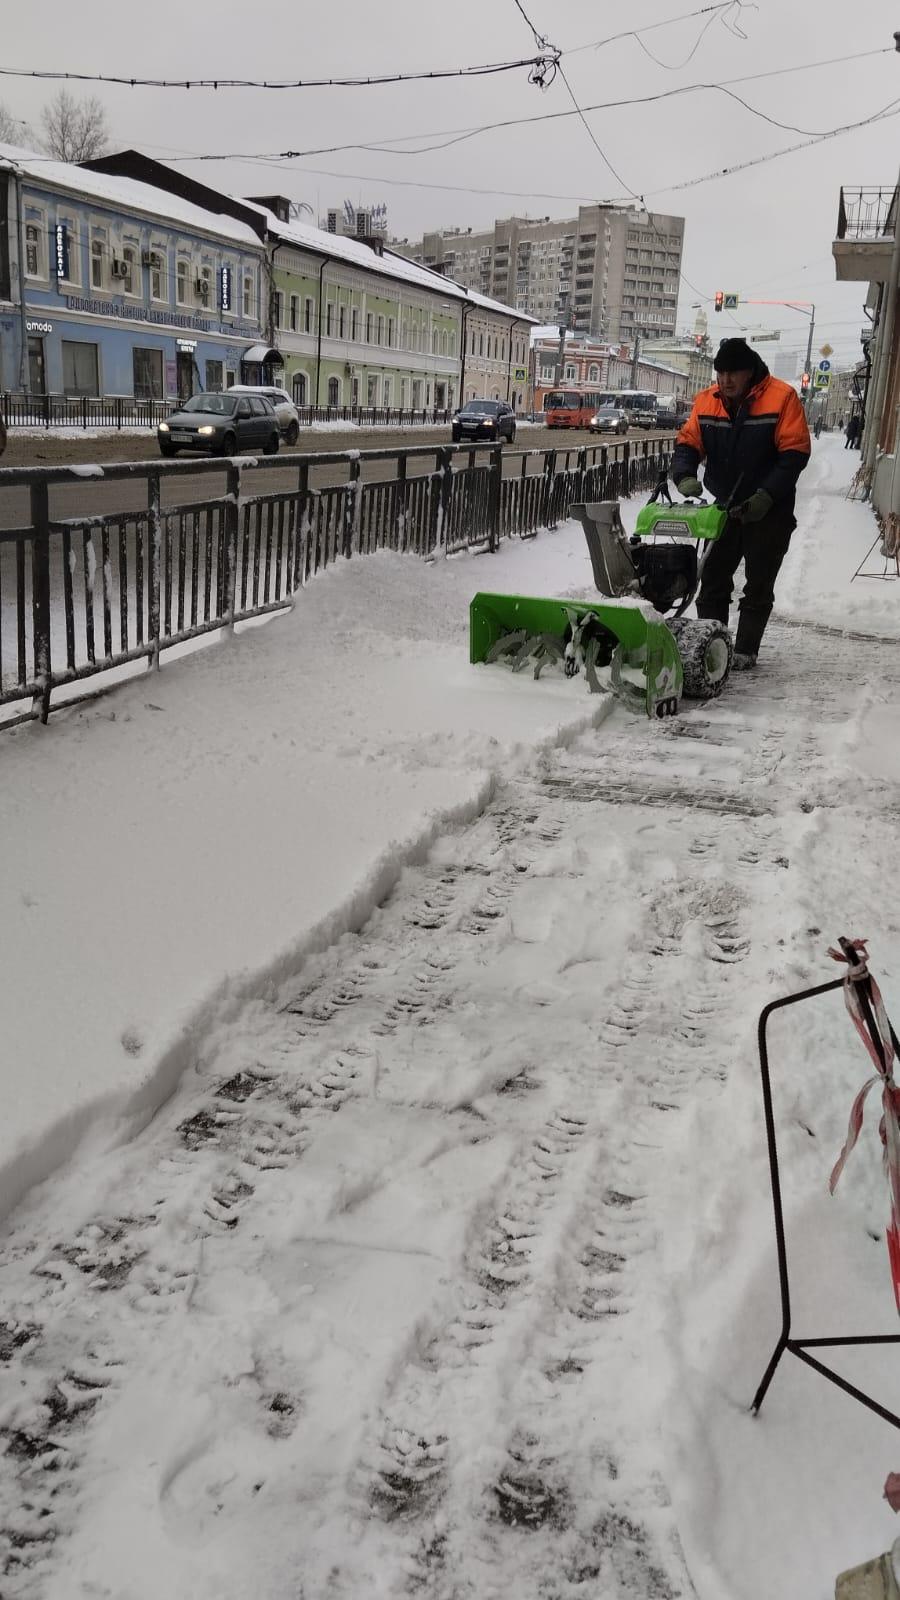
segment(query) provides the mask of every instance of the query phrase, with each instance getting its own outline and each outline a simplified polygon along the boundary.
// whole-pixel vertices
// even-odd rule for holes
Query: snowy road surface
[[[790,615],[772,625],[763,665],[717,702],[655,725],[623,713],[506,766],[479,816],[447,825],[372,911],[269,986],[208,1014],[188,1071],[135,1139],[87,1145],[10,1216],[0,1254],[0,1592],[5,1600],[246,1600],[356,1600],[357,1596],[553,1600],[827,1600],[838,1569],[886,1547],[894,1533],[879,1488],[900,1454],[890,1430],[806,1371],[781,1369],[760,1420],[746,1413],[778,1326],[754,1040],[757,1010],[775,994],[830,977],[824,949],[841,932],[868,935],[889,1005],[900,1011],[900,924],[886,888],[898,857],[896,711],[900,669],[888,584],[869,605],[845,586],[871,530],[866,511],[843,501],[839,452],[826,440],[807,475],[806,517],[782,583]],[[823,1192],[866,1063],[840,1007],[781,1023],[773,1041],[797,1307],[812,1332],[894,1330],[882,1232],[886,1204],[872,1144],[855,1156],[836,1201]],[[844,1368],[894,1407],[900,1386],[890,1357]],[[812,605],[824,626],[797,625]]]

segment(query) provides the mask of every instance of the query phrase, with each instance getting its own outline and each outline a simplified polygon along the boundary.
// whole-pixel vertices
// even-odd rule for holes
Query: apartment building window
[[[150,251],[150,284],[152,300],[159,303],[167,302],[168,298],[166,260],[162,252],[158,248]]]
[[[325,333],[326,337],[331,337],[332,333],[334,307],[333,302],[326,302],[326,312]]]
[[[140,284],[139,273],[138,253],[136,247],[132,245],[124,245],[122,253],[122,259],[127,270],[122,280],[123,293],[132,296],[140,293],[140,288],[135,286]]]
[[[339,337],[342,341],[345,336],[345,330],[346,308],[342,302],[339,307],[338,316],[338,331]]]
[[[176,305],[185,306],[189,304],[190,263],[186,258],[178,257],[176,263]]]
[[[35,224],[28,224],[25,229],[26,251],[26,275],[34,278],[46,276],[43,269],[43,231]]]
[[[334,408],[340,406],[340,380],[334,376],[329,378],[328,383],[328,396],[327,403],[329,407]]]
[[[92,236],[90,248],[91,269],[91,287],[98,290],[102,290],[104,286],[104,271],[105,241],[100,237]]]
[[[299,296],[293,293],[290,297],[290,327],[292,331],[298,331],[299,327]]]
[[[371,313],[367,313],[365,323],[365,343],[372,343],[373,317]]]
[[[304,331],[308,333],[312,332],[313,326],[314,303],[312,298],[306,297],[304,303]]]
[[[283,326],[284,312],[284,293],[280,290],[276,290],[274,298],[274,320],[275,326],[278,330]]]
[[[358,338],[359,312],[357,306],[351,307],[351,329],[350,333],[351,341],[356,342]]]
[[[380,347],[384,342],[384,331],[385,321],[383,316],[379,315],[377,321],[377,342]]]
[[[251,272],[246,272],[243,277],[243,292],[242,296],[243,316],[251,319],[254,315],[255,287],[255,275]]]
[[[196,283],[196,291],[200,307],[209,308],[213,303],[213,271],[212,266],[206,264],[201,267]]]
[[[393,347],[394,343],[394,318],[388,318],[387,323],[387,343],[388,347]]]

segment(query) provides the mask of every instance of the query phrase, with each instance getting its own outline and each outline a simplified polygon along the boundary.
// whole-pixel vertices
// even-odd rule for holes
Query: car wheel
[[[514,425],[509,434],[509,441],[511,445],[515,442],[516,434],[516,429]]]
[[[292,421],[287,430],[285,436],[286,443],[290,446],[294,446],[298,442],[299,434],[299,427],[297,421]]]
[[[264,447],[264,454],[269,455],[273,455],[278,454],[280,438],[277,430],[271,434]]]
[[[220,453],[224,456],[233,456],[237,451],[237,439],[234,431],[228,431],[223,439]]]

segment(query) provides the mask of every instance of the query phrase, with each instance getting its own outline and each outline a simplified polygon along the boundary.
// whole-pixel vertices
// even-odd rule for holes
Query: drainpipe
[[[472,308],[472,301],[466,300],[462,307],[461,330],[461,351],[459,407],[463,406],[465,402],[465,384],[467,341],[467,328],[468,316]]]
[[[16,195],[16,214],[18,265],[18,284],[20,307],[20,353],[19,380],[23,394],[28,392],[27,325],[25,299],[25,252],[22,195],[22,174],[18,168],[14,168],[14,179]]]
[[[319,270],[318,300],[317,315],[317,340],[314,407],[318,408],[319,402],[321,357],[323,312],[323,280],[325,268],[333,259],[325,255]]]
[[[506,400],[510,404],[511,380],[512,354],[513,350],[512,339],[512,330],[515,325],[523,319],[515,317],[510,321],[509,334],[509,355],[507,367],[507,386]]]

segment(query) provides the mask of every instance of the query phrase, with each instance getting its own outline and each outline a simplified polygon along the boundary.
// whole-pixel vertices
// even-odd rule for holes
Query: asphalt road
[[[289,492],[298,483],[297,456],[336,451],[399,450],[428,445],[436,451],[451,440],[449,426],[423,429],[359,430],[308,433],[290,453],[290,465],[284,455],[259,467],[245,481],[249,493]],[[155,434],[67,439],[11,436],[1,467],[70,465],[78,467],[133,461],[159,462]],[[107,481],[84,477],[50,486],[50,515],[57,519],[113,512],[137,512],[146,508],[146,482],[140,475],[132,481]],[[514,447],[504,445],[504,474],[521,474],[524,451],[526,473],[541,472],[544,451],[553,448],[562,453],[601,443],[620,444],[619,438],[598,439],[585,431],[548,430],[542,426],[521,427]],[[222,473],[184,474],[163,481],[163,506],[186,505],[216,497],[225,492],[224,466]],[[0,529],[29,526],[29,490],[21,486],[4,486],[0,478]],[[346,481],[348,466],[340,462],[314,467],[309,475],[312,487],[321,487]],[[363,481],[393,479],[397,470],[395,461],[362,461]],[[430,453],[408,460],[409,477],[434,470],[435,460]],[[633,444],[666,435],[635,430],[628,436]],[[454,464],[464,466],[469,454],[460,452]]]

